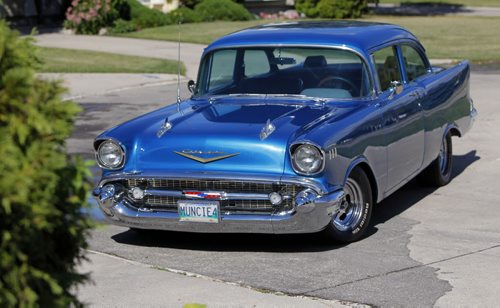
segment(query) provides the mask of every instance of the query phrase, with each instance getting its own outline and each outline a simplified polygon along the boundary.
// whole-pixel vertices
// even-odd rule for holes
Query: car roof
[[[407,30],[400,26],[391,24],[371,22],[351,21],[305,21],[303,22],[286,22],[262,25],[235,32],[225,36],[215,41],[206,48],[205,53],[215,49],[238,46],[281,45],[300,45],[343,46],[357,50],[361,52],[366,52],[379,46],[395,40],[404,39],[412,40],[418,42],[417,38]]]

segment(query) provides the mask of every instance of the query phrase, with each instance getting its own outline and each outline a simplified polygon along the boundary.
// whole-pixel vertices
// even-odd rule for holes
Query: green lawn
[[[475,62],[495,61],[500,63],[500,17],[476,17],[454,16],[418,17],[374,16],[363,20],[385,22],[402,25],[417,35],[427,49],[430,58],[449,59],[469,59]],[[208,44],[217,38],[240,29],[267,22],[261,21],[235,22],[223,22],[188,24],[182,26],[181,35],[183,41],[204,44]],[[131,33],[124,36],[139,38],[177,41],[177,26],[166,26],[164,27],[153,28]]]
[[[271,23],[273,21],[265,20],[251,20],[253,21],[231,22],[222,21],[199,23],[192,23],[181,25],[181,40],[185,42],[207,44],[220,37],[223,35],[237,31],[241,29],[267,23]],[[117,36],[122,36],[157,40],[176,41],[178,40],[178,25],[170,25],[161,27],[144,29],[136,32],[121,34],[117,34]]]
[[[41,71],[46,72],[71,73],[166,73],[177,74],[177,62],[175,61],[114,54],[110,53],[68,49],[50,48],[39,47],[39,55],[44,64],[43,65]],[[185,68],[182,63],[181,74],[185,74]]]
[[[393,3],[397,4],[402,3],[436,3],[455,4],[467,6],[500,7],[500,1],[498,0],[380,0],[380,3]]]
[[[500,62],[500,17],[465,17],[461,16],[421,17],[395,17],[389,16],[385,17],[377,16],[368,19],[370,20],[398,24],[408,29],[418,37],[426,49],[429,57],[437,59],[468,59],[474,62],[482,62],[491,61]]]

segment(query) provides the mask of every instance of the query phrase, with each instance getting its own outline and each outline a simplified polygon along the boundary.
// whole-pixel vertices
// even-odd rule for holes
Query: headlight
[[[321,151],[315,146],[310,144],[303,144],[296,147],[292,155],[292,163],[294,170],[298,173],[306,175],[311,175],[319,173],[323,168],[323,155]]]
[[[98,162],[103,168],[114,169],[120,167],[124,160],[124,153],[120,145],[115,142],[116,141],[110,140],[106,140],[100,144],[97,150],[97,158]]]

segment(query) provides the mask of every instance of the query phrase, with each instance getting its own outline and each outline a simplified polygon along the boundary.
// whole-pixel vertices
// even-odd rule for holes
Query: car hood
[[[128,157],[124,171],[138,170],[144,173],[173,172],[209,172],[282,174],[289,144],[322,121],[330,119],[340,112],[336,107],[304,99],[273,98],[272,102],[265,98],[227,97],[214,100],[189,100],[182,103],[179,110],[174,106],[144,116],[111,130],[105,134],[120,141],[129,139],[125,143]],[[262,138],[261,133],[266,124],[271,122],[275,130],[266,138]],[[166,120],[171,128],[159,136],[158,132]]]

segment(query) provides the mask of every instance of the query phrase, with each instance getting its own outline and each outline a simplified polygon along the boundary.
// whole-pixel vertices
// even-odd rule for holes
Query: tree
[[[66,154],[65,141],[72,131],[74,119],[80,108],[72,102],[63,102],[60,95],[64,92],[59,83],[41,80],[34,75],[39,63],[31,38],[20,39],[18,33],[9,29],[4,21],[0,21],[0,213],[0,307],[26,306],[65,307],[71,305],[80,306],[79,300],[71,293],[71,288],[89,278],[77,272],[76,267],[84,258],[84,249],[87,245],[85,236],[91,225],[82,210],[82,206],[86,203],[87,193],[90,189],[88,165],[80,159],[70,157]]]

